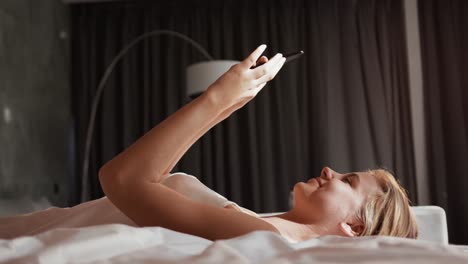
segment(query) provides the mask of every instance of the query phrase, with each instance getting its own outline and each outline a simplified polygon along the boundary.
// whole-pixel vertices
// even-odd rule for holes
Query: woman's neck
[[[307,240],[313,238],[319,237],[323,232],[317,225],[309,224],[304,224],[289,220],[287,218],[283,218],[280,214],[279,216],[265,217],[261,219],[271,224],[277,228],[281,235],[295,242],[299,242]]]

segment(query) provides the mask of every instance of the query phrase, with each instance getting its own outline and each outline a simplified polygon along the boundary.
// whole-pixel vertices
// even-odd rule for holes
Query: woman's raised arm
[[[172,226],[176,218],[182,216],[181,210],[167,208],[173,205],[169,197],[183,203],[185,208],[192,202],[158,183],[165,177],[190,146],[212,127],[251,100],[277,73],[285,62],[281,54],[276,55],[266,63],[254,69],[249,69],[258,59],[266,47],[262,45],[240,63],[234,66],[209,87],[207,91],[197,98],[177,111],[152,129],[124,151],[108,162],[100,169],[99,174],[102,187],[106,195],[117,207],[138,224],[143,225],[159,225],[183,231],[179,228],[191,223],[179,222]],[[201,206],[198,211],[204,211],[209,214],[217,212],[206,212],[211,210]],[[194,233],[191,228],[185,232]],[[201,216],[193,215],[193,219]],[[193,214],[199,214],[192,210]]]

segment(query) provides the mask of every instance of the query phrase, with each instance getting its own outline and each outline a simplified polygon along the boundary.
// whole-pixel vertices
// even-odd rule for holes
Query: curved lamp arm
[[[93,99],[92,106],[87,131],[85,143],[85,150],[83,159],[82,174],[82,179],[81,202],[88,198],[89,192],[87,187],[88,183],[88,177],[89,159],[92,140],[93,133],[96,114],[98,105],[107,80],[118,62],[130,49],[142,40],[151,36],[168,35],[176,37],[186,41],[191,44],[205,56],[210,61],[214,60],[212,56],[199,44],[192,39],[180,33],[169,30],[156,30],[140,35],[122,49],[112,61],[109,65],[100,81]]]

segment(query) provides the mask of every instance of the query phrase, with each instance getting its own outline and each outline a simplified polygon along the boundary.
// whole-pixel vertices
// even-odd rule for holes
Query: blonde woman
[[[244,60],[230,69],[208,88],[206,92],[170,116],[101,168],[99,172],[100,181],[106,197],[66,209],[57,208],[22,216],[0,219],[0,237],[9,238],[21,235],[30,235],[57,227],[78,227],[99,224],[120,223],[138,226],[159,226],[213,240],[231,238],[259,230],[271,231],[280,235],[291,242],[298,242],[324,235],[360,236],[367,235],[384,235],[416,238],[417,226],[404,190],[386,170],[377,170],[342,174],[325,167],[319,177],[294,185],[294,204],[291,210],[283,214],[267,217],[259,217],[256,213],[241,207],[209,189],[194,177],[183,173],[170,173],[175,165],[185,153],[203,134],[254,98],[262,89],[281,69],[286,59],[280,53],[269,59],[261,55],[267,46],[261,45]],[[253,69],[258,61],[263,64]]]

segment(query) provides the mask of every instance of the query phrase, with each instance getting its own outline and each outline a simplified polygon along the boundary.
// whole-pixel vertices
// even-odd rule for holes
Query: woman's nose
[[[333,170],[328,167],[324,167],[322,170],[321,175],[322,178],[329,180],[333,178],[334,177],[334,173],[335,173]]]

